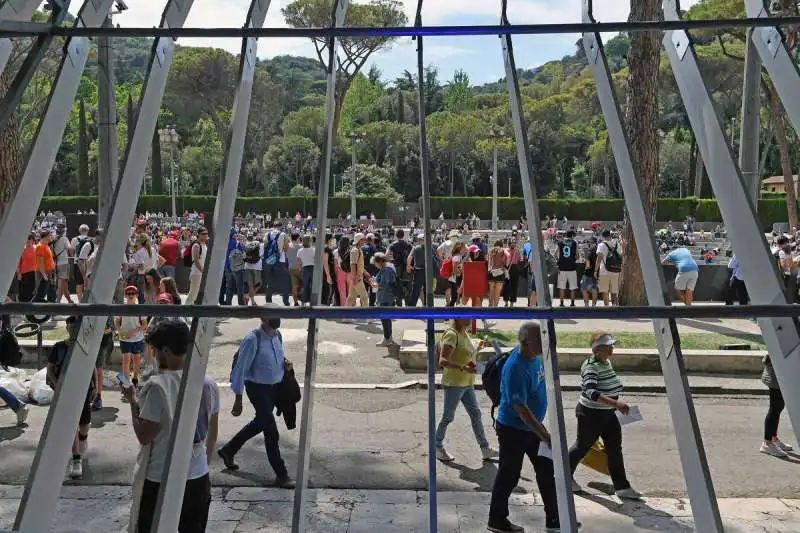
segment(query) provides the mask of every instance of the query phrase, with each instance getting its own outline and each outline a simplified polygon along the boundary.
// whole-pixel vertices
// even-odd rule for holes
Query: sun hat
[[[611,346],[615,345],[616,341],[611,335],[607,334],[603,334],[593,340],[591,344],[591,348],[594,349],[601,346]]]

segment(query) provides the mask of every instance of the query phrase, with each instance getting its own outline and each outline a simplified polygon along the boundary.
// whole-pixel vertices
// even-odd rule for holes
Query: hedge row
[[[243,214],[247,212],[269,213],[286,212],[293,214],[298,210],[305,214],[316,214],[317,198],[293,197],[238,197],[236,203],[236,212]],[[39,211],[60,211],[66,213],[73,213],[79,211],[97,210],[98,201],[96,196],[59,196],[42,198]],[[179,196],[176,200],[177,211],[213,212],[216,201],[215,196]],[[140,197],[136,212],[171,212],[171,200],[169,196],[150,195]],[[377,218],[385,218],[387,210],[387,202],[386,198],[359,197],[357,203],[359,215],[368,215],[373,212]],[[350,198],[329,198],[328,213],[331,218],[350,212]]]
[[[555,214],[559,217],[567,216],[569,220],[600,221],[621,221],[624,217],[624,199],[543,199],[538,202],[541,216]],[[688,215],[692,215],[698,222],[722,222],[717,200],[692,198],[679,199],[671,198],[659,199],[657,209],[657,221],[684,221]],[[453,218],[460,214],[476,213],[483,220],[491,219],[492,201],[491,197],[432,197],[431,202],[431,210],[434,217],[442,213],[448,218]],[[788,218],[785,199],[780,198],[759,199],[759,217],[765,228],[776,222],[786,222]],[[517,220],[525,211],[523,198],[498,198],[498,217],[503,220]]]

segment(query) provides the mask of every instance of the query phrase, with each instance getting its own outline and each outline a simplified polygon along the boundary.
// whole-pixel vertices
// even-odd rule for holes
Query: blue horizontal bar
[[[781,17],[662,21],[642,21],[630,22],[624,21],[585,23],[578,22],[542,24],[428,26],[314,28],[173,28],[60,27],[42,23],[20,22],[0,22],[0,36],[9,38],[38,35],[100,37],[191,37],[196,38],[297,37],[319,38],[328,37],[381,37],[458,36],[568,34],[590,32],[621,32],[658,30],[662,31],[680,30],[800,25],[800,16]]]
[[[429,319],[442,320],[458,318],[467,319],[521,320],[542,319],[658,319],[705,318],[797,317],[800,311],[798,305],[759,305],[743,306],[703,305],[687,307],[652,307],[646,306],[566,308],[557,307],[545,308],[433,307],[374,307],[370,308],[352,307],[290,307],[268,306],[263,307],[203,305],[192,306],[160,305],[153,304],[131,305],[20,303],[0,304],[0,314],[29,315],[158,316],[212,317],[246,319],[259,318],[307,319],[314,318],[324,320],[359,319]]]

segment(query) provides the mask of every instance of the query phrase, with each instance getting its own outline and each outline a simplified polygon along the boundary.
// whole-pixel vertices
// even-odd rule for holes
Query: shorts
[[[558,275],[557,284],[558,289],[566,289],[575,290],[578,288],[577,277],[577,271],[559,271]]]
[[[289,272],[291,284],[291,293],[294,295],[299,295],[301,286],[301,270],[297,269],[290,269]]]
[[[131,342],[125,341],[120,341],[120,349],[123,354],[142,354],[144,351],[144,341],[135,341]]]
[[[253,269],[245,269],[245,282],[248,287],[254,290],[261,284],[262,272],[261,270]]]
[[[591,292],[596,291],[598,287],[598,283],[596,278],[584,275],[581,280],[580,287],[582,291]]]
[[[688,290],[693,291],[696,285],[699,275],[699,271],[690,271],[688,272],[678,272],[674,284],[676,290],[680,291],[684,291]]]
[[[619,293],[619,283],[620,273],[616,272],[601,272],[598,281],[598,291],[601,293],[606,293],[616,295]]]
[[[69,280],[71,272],[71,266],[68,262],[67,264],[63,264],[57,265],[57,278],[62,279]]]
[[[84,402],[82,406],[79,421],[79,425],[87,425],[91,424],[91,408],[93,393],[93,387],[90,387]]]
[[[489,282],[500,283],[504,283],[506,279],[506,278],[505,274],[503,274],[496,276],[489,274],[488,280]]]
[[[75,281],[76,285],[84,285],[85,283],[83,276],[78,266],[79,265],[73,265],[72,268],[72,272],[73,278]]]

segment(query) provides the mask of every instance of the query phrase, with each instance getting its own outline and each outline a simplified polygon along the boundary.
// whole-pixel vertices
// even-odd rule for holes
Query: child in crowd
[[[116,318],[116,326],[119,334],[122,357],[122,374],[132,382],[137,387],[141,363],[141,356],[144,350],[144,333],[147,323],[142,317],[134,316],[122,316]],[[132,285],[127,287],[124,292],[126,304],[135,306],[138,302],[138,288]]]

